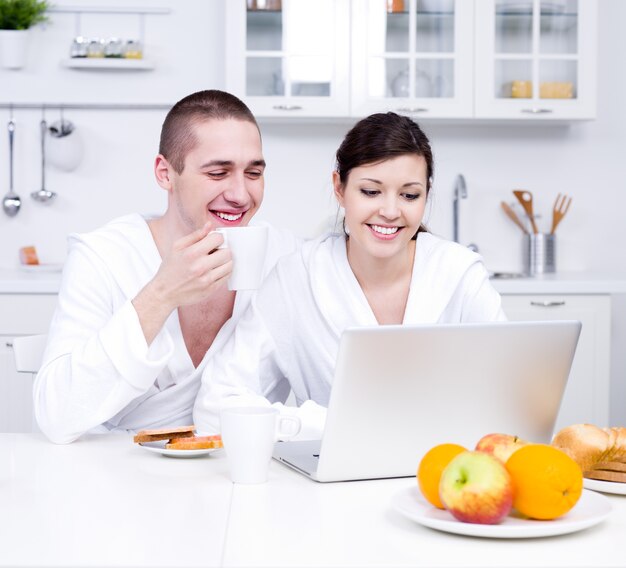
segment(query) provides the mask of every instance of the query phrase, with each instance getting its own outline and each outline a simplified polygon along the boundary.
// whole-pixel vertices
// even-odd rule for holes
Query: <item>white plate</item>
[[[492,538],[523,538],[544,537],[572,533],[595,525],[607,518],[612,508],[609,499],[598,493],[584,490],[580,500],[572,510],[563,517],[550,521],[539,521],[510,516],[506,517],[502,523],[495,525],[485,525],[459,522],[448,511],[437,509],[425,500],[416,486],[402,490],[393,497],[392,505],[398,512],[422,525],[438,530],[456,534]]]
[[[611,494],[626,495],[626,483],[613,482],[600,480],[596,480],[584,478],[583,483],[584,487],[587,489]]]
[[[29,272],[61,272],[63,268],[63,264],[50,263],[48,264],[28,265],[20,264],[19,267],[22,271]]]
[[[161,440],[163,441],[147,442],[137,444],[143,449],[169,457],[184,458],[193,458],[207,455],[220,450],[221,448],[186,450],[170,449],[166,449],[165,446],[168,442],[168,440]]]

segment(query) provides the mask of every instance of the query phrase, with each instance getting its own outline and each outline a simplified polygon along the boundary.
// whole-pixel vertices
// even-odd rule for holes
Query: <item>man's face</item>
[[[265,162],[263,158],[260,135],[256,126],[248,121],[228,119],[203,121],[193,126],[197,143],[194,149],[186,155],[184,170],[178,175],[170,165],[168,169],[168,187],[162,184],[170,193],[169,207],[176,216],[186,234],[201,227],[209,220],[214,227],[246,226],[260,206],[263,199]]]

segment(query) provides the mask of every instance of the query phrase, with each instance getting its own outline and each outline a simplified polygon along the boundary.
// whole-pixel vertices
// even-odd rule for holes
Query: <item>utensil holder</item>
[[[523,252],[524,272],[531,276],[547,273],[554,273],[556,270],[556,235],[540,233],[534,234],[524,234],[523,245]]]

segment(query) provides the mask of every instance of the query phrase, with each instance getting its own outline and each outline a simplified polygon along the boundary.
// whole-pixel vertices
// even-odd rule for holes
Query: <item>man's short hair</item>
[[[168,113],[162,126],[159,149],[159,153],[164,156],[178,174],[183,172],[186,156],[196,147],[197,141],[194,131],[193,125],[210,120],[222,120],[233,119],[251,122],[259,129],[255,118],[250,110],[240,99],[229,93],[218,90],[204,90],[192,94],[182,99],[173,106]]]

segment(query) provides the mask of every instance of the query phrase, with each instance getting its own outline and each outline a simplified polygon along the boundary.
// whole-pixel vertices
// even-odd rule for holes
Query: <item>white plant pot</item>
[[[0,30],[0,63],[4,68],[13,69],[19,69],[25,66],[26,60],[27,45],[29,34],[29,30]]]

